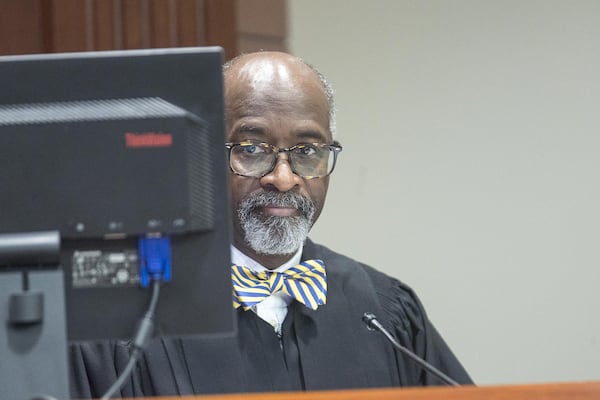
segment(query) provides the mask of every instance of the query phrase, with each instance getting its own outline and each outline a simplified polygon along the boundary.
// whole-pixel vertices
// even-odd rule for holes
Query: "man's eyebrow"
[[[266,133],[264,128],[249,124],[242,124],[235,128],[235,133],[250,133],[259,135],[263,135]]]
[[[301,140],[306,141],[321,141],[326,142],[327,138],[324,134],[319,131],[315,130],[304,130],[297,133],[296,132],[296,137]]]

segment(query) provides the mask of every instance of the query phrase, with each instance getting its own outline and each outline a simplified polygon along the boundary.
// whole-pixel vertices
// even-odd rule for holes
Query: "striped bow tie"
[[[282,291],[311,309],[316,310],[318,306],[326,303],[327,286],[326,281],[326,273],[323,262],[319,260],[307,260],[296,266],[282,272],[263,271],[257,272],[246,267],[234,265],[232,267],[233,301],[234,308],[243,307],[244,311],[259,303],[274,293]]]

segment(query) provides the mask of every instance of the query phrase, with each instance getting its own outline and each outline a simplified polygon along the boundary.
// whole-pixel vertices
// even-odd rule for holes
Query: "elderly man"
[[[306,237],[323,209],[331,172],[342,147],[333,140],[333,100],[331,88],[322,75],[299,59],[284,53],[262,52],[241,56],[226,65],[224,70],[227,137],[226,146],[229,152],[233,225],[232,258],[238,333],[236,337],[170,340],[162,339],[152,343],[132,380],[122,391],[124,396],[233,392],[307,390],[426,385],[441,383],[410,360],[397,353],[382,336],[368,331],[360,319],[365,311],[373,312],[401,343],[460,383],[471,383],[470,378],[429,321],[418,299],[408,286],[374,269],[312,242]],[[99,396],[110,382],[101,371],[101,356],[89,357],[84,350],[77,358],[86,360],[86,376],[76,374],[74,396]],[[117,349],[114,354],[105,350],[102,354],[119,368],[119,355],[127,349]]]

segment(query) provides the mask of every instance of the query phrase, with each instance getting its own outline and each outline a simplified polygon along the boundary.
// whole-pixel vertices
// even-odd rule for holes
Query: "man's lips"
[[[270,206],[262,206],[262,212],[267,215],[272,216],[285,217],[296,216],[299,212],[297,208],[292,207]]]

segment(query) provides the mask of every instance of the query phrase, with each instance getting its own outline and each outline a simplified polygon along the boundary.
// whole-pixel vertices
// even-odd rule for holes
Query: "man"
[[[397,353],[381,335],[367,331],[361,319],[364,312],[373,312],[401,343],[460,383],[471,383],[470,378],[429,321],[418,299],[407,286],[371,268],[314,243],[306,237],[322,211],[331,174],[341,147],[333,141],[333,100],[329,86],[322,76],[302,61],[284,53],[262,52],[242,56],[227,64],[224,71],[227,139],[231,172],[231,195],[233,211],[233,240],[234,286],[239,296],[235,302],[239,330],[237,337],[170,340],[158,339],[151,344],[130,383],[123,388],[123,396],[234,392],[335,389],[440,384],[412,361]],[[125,345],[77,347],[72,350],[74,397],[98,397],[122,369],[128,353]],[[317,288],[294,284],[293,275],[309,276]],[[253,297],[262,291],[266,292],[266,299]],[[252,277],[264,279],[253,287]]]

